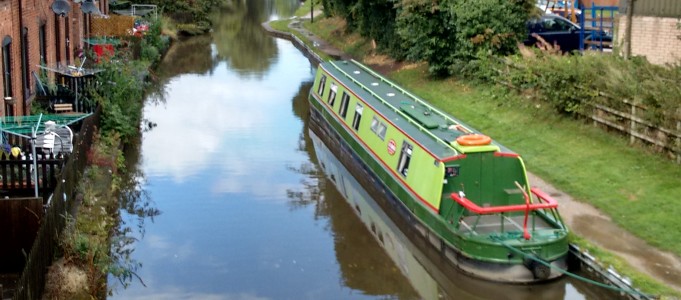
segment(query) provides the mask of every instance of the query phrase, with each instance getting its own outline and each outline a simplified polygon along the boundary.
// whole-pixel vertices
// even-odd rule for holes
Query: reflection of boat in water
[[[461,273],[456,269],[450,268],[441,269],[436,265],[440,259],[439,255],[433,251],[426,251],[433,248],[417,246],[399,227],[406,225],[398,219],[394,220],[389,217],[374,199],[381,195],[371,195],[347,168],[315,133],[319,129],[311,126],[310,135],[318,163],[326,176],[346,201],[371,234],[380,245],[418,293],[421,299],[565,299],[565,284],[558,282],[552,283],[537,289],[530,289],[524,286],[500,286],[494,283],[473,278]],[[347,153],[337,153],[346,158],[352,157]],[[344,162],[356,166],[349,161]]]
[[[311,122],[316,124],[332,150],[343,148],[359,163],[367,178],[378,186],[379,193],[385,193],[387,201],[384,210],[389,214],[398,214],[409,223],[410,230],[417,231],[441,256],[468,273],[495,281],[528,283],[555,278],[562,274],[550,267],[564,268],[568,250],[567,231],[556,209],[557,203],[546,194],[529,186],[522,159],[515,153],[415,97],[362,65],[353,61],[349,62],[328,62],[320,64],[309,98],[311,106]]]
[[[345,200],[353,207],[354,211],[405,276],[406,276],[422,298],[427,299],[438,299],[442,293],[438,285],[417,260],[413,254],[415,250],[409,242],[405,243],[406,238],[388,218],[355,179],[314,133],[310,132],[314,147],[320,166],[327,177],[335,186]]]

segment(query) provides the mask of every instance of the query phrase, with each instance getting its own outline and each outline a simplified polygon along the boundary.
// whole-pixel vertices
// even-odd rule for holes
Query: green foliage
[[[379,52],[387,53],[394,58],[401,59],[405,57],[406,51],[403,47],[403,42],[401,37],[397,32],[396,23],[397,11],[394,1],[390,0],[359,0],[356,5],[354,11],[354,16],[357,20],[357,28],[360,34],[375,41]]]
[[[431,74],[445,76],[457,72],[471,61],[479,57],[506,55],[512,53],[516,50],[516,44],[524,38],[525,30],[525,23],[528,18],[533,2],[526,0],[500,1],[492,0],[441,0],[437,1],[419,0],[403,0],[400,4],[401,9],[397,21],[398,31],[405,41],[408,49],[408,57],[413,60],[426,60],[429,64],[429,70]]]
[[[144,4],[150,4],[157,5],[159,10],[163,12],[179,23],[197,24],[201,23],[210,25],[209,15],[213,9],[223,3],[225,0],[197,0],[187,1],[165,0],[132,0],[131,3]],[[156,48],[160,48],[156,44]],[[206,30],[209,27],[205,27]]]
[[[454,57],[452,53],[457,47],[454,24],[450,19],[450,14],[448,10],[441,9],[447,6],[448,0],[439,1],[419,0],[407,0],[400,3],[400,12],[397,18],[397,22],[398,32],[404,40],[407,51],[407,58],[417,61],[423,60],[429,62],[429,73],[437,75],[449,75],[449,68],[454,62]]]
[[[494,83],[509,87],[543,102],[547,102],[557,110],[565,113],[588,112],[592,104],[599,104],[625,112],[631,109],[622,100],[645,107],[644,119],[651,123],[673,129],[681,118],[681,85],[681,65],[660,66],[651,64],[640,58],[626,60],[614,55],[570,55],[564,56],[546,55],[536,50],[532,56],[510,56],[505,59],[492,59],[480,57],[460,72],[463,76],[489,83]]]
[[[153,62],[153,61],[157,61],[161,58],[160,57],[159,49],[155,47],[155,46],[143,40],[141,46],[141,53],[140,55],[142,60]]]
[[[348,22],[348,25],[351,29],[354,25],[354,19],[352,13],[355,6],[357,0],[322,0],[323,9],[325,14],[330,17],[340,17],[344,19]],[[315,1],[313,0],[306,0],[309,1]]]
[[[494,0],[460,0],[452,3],[450,14],[451,21],[456,31],[457,46],[454,54],[458,60],[467,62],[481,55],[489,55],[504,56],[515,52],[517,48],[517,43],[525,38],[526,30],[525,22],[528,18],[531,6],[529,1],[525,0],[500,1]]]
[[[92,92],[94,98],[101,107],[102,111],[101,129],[104,134],[114,132],[118,132],[125,143],[138,133],[139,124],[141,119],[142,101],[146,84],[143,77],[146,72],[146,66],[135,61],[124,55],[115,57],[108,62],[102,64],[103,71],[97,74],[98,81],[103,83],[97,89]]]

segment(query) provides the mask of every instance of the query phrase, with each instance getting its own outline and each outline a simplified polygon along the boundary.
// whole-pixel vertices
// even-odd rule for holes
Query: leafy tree
[[[517,43],[523,39],[526,33],[525,24],[533,5],[531,0],[510,0],[506,1],[490,0],[402,0],[397,20],[398,32],[406,41],[408,57],[415,60],[424,60],[428,62],[430,72],[435,75],[451,75],[453,71],[477,58],[492,55],[505,55],[515,52]]]
[[[357,21],[357,28],[362,36],[373,39],[376,43],[378,52],[384,52],[398,59],[405,58],[405,53],[402,38],[396,31],[396,25],[397,9],[395,6],[396,0],[359,0],[355,6],[354,15]]]
[[[407,58],[414,60],[426,60],[429,64],[429,70],[432,74],[439,75],[449,75],[449,66],[453,64],[454,58],[451,52],[455,50],[457,46],[456,33],[450,12],[441,8],[448,8],[450,0],[403,0],[399,5],[400,11],[397,17],[397,31],[403,39],[405,44]]]
[[[451,19],[457,31],[456,36],[457,42],[456,59],[466,62],[480,56],[493,55],[506,55],[514,53],[517,49],[517,43],[523,40],[526,34],[526,22],[532,7],[532,2],[525,0],[509,0],[505,1],[491,0],[458,0],[451,7]]]

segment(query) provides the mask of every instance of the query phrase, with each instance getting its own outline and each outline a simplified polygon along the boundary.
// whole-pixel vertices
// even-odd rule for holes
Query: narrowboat
[[[559,278],[565,269],[568,252],[567,229],[559,214],[556,201],[547,194],[529,184],[524,163],[519,155],[459,120],[445,113],[356,61],[325,61],[318,66],[314,82],[309,94],[310,112],[310,125],[333,151],[347,150],[351,157],[340,157],[344,165],[350,161],[359,164],[367,179],[359,181],[378,186],[385,199],[379,202],[388,215],[402,218],[409,227],[402,230],[417,232],[427,246],[440,253],[444,263],[450,264],[470,275],[498,282],[519,283],[533,283]]]

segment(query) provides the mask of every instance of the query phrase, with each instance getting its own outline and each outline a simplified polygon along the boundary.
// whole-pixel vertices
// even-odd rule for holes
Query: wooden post
[[[315,22],[314,21],[314,0],[308,0],[311,1],[310,3],[311,9],[310,11],[311,23]]]
[[[680,135],[677,135],[676,152],[677,163],[681,164],[681,137],[678,136]],[[677,127],[676,125],[677,133],[677,134],[681,134],[681,121],[677,121]]]
[[[626,18],[627,26],[625,29],[624,41],[623,58],[627,61],[631,55],[632,28],[633,18],[634,4],[636,0],[628,0],[627,13]]]
[[[636,120],[635,122],[636,114],[636,107],[635,103],[629,103],[631,106],[631,110],[630,127],[630,133],[629,131],[630,137],[630,144],[634,144],[636,139],[635,135],[636,131]]]

